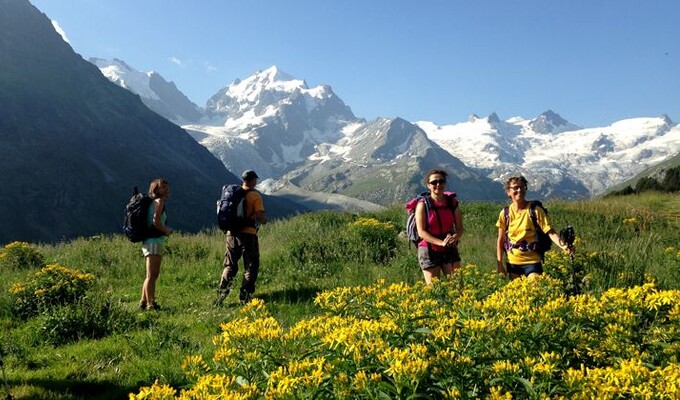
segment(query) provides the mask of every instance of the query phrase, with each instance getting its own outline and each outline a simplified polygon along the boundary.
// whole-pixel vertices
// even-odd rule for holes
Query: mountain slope
[[[635,176],[608,189],[606,193],[609,193],[619,191],[629,186],[632,188],[636,187],[638,181],[643,178],[648,177],[653,178],[660,182],[662,182],[665,177],[667,170],[678,167],[680,166],[680,153],[676,154],[659,163],[647,168]]]
[[[384,205],[390,205],[396,202],[401,202],[424,190],[423,178],[426,171],[432,168],[444,168],[449,174],[449,189],[457,191],[461,199],[501,199],[503,194],[500,186],[467,167],[460,161],[429,140],[420,128],[400,118],[393,119],[378,119],[365,123],[358,123],[344,131],[344,137],[334,145],[317,147],[317,152],[309,158],[305,164],[287,173],[283,178],[307,190],[337,193]]]
[[[184,131],[145,107],[137,96],[109,82],[96,67],[81,58],[56,33],[47,17],[25,0],[0,0],[0,108],[4,114],[0,121],[0,212],[0,244],[12,240],[50,241],[77,236],[120,231],[123,208],[135,184],[145,191],[151,179],[162,176],[169,180],[173,192],[169,205],[170,225],[177,229],[191,231],[214,224],[214,203],[223,182],[237,180],[204,147],[199,145]]]
[[[109,80],[139,95],[142,102],[158,114],[179,125],[196,122],[204,117],[204,111],[185,96],[172,82],[168,82],[156,72],[143,73],[131,67],[123,61],[117,59],[111,60],[96,58],[90,58],[90,62],[97,66]]]

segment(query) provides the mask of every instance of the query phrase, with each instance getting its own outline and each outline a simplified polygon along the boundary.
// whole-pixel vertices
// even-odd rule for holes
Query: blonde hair
[[[161,190],[168,186],[168,181],[163,178],[159,178],[154,180],[150,182],[150,184],[148,193],[150,197],[155,198],[156,198],[160,197],[162,193]]]

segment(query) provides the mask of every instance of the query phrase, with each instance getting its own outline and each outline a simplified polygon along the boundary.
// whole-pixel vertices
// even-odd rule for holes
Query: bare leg
[[[155,301],[155,294],[156,282],[159,276],[160,272],[162,257],[161,255],[150,255],[146,257],[146,278],[143,284],[142,291],[142,301],[149,305]]]
[[[527,277],[528,279],[532,279],[539,278],[541,275],[541,273],[535,272],[531,272]]]
[[[434,267],[423,270],[422,269],[426,284],[429,285],[432,283],[432,279],[435,278],[439,278],[441,270],[441,267],[437,266]]]

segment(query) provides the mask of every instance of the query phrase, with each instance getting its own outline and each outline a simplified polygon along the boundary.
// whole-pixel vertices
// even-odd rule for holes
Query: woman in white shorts
[[[167,237],[172,233],[171,229],[165,225],[167,218],[165,210],[165,203],[170,193],[170,189],[168,183],[165,179],[159,178],[152,181],[149,188],[149,195],[153,200],[148,212],[148,225],[163,234],[159,237],[145,239],[142,244],[142,252],[145,258],[146,270],[146,276],[142,288],[142,295],[139,306],[140,310],[160,310],[160,306],[155,302],[155,292],[156,282],[159,276],[162,259],[163,248],[167,241]]]

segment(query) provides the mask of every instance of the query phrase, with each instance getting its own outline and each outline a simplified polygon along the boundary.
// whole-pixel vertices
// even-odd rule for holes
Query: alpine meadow
[[[619,0],[615,2],[417,2],[386,0],[327,2],[292,0],[174,2],[121,0],[0,0],[0,400],[188,400],[483,399],[493,400],[680,399],[680,73],[680,2]]]
[[[137,312],[140,284],[144,277],[140,250],[122,235],[95,236],[52,245],[12,242],[0,251],[3,277],[0,301],[3,390],[13,399],[121,399],[129,395],[133,399],[291,398],[677,398],[680,394],[680,247],[680,199],[677,195],[648,192],[637,195],[576,202],[547,202],[555,227],[574,226],[577,234],[575,259],[571,260],[565,253],[548,252],[543,278],[508,281],[495,274],[495,224],[501,204],[477,202],[461,203],[466,233],[460,246],[464,267],[447,280],[425,287],[413,248],[404,237],[405,209],[396,206],[377,213],[314,212],[272,222],[261,229],[262,267],[255,299],[243,307],[233,292],[221,307],[213,307],[222,262],[224,238],[218,230],[172,236],[156,291],[164,309],[157,312]]]

